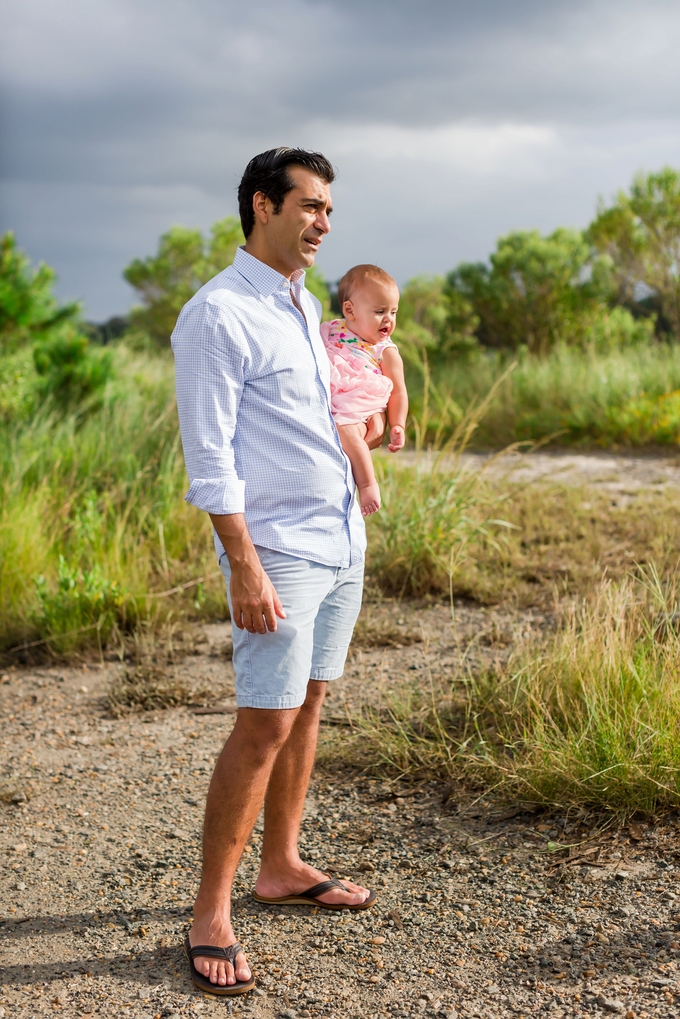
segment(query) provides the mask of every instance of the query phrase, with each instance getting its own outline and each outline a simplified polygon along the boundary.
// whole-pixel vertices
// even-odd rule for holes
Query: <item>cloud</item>
[[[0,229],[12,226],[33,257],[49,260],[59,270],[63,294],[86,297],[89,313],[97,318],[127,306],[131,296],[119,273],[131,258],[154,249],[158,235],[173,222],[207,224],[235,208],[235,186],[249,156],[275,144],[299,144],[325,150],[339,167],[335,227],[321,255],[322,268],[335,277],[366,246],[402,279],[421,271],[445,270],[460,258],[485,256],[498,233],[513,227],[587,222],[597,197],[627,183],[636,168],[680,161],[680,9],[674,0],[515,0],[291,0],[284,8],[270,0],[248,5],[228,0],[5,0],[0,31],[0,114],[4,139],[0,182]]]

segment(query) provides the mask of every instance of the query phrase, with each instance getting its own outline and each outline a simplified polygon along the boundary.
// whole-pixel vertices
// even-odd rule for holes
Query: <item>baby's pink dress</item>
[[[337,425],[364,423],[371,415],[385,410],[393,387],[392,381],[381,373],[380,363],[386,347],[396,346],[390,338],[375,344],[366,343],[348,329],[344,319],[321,323],[321,334],[331,365],[331,410]]]

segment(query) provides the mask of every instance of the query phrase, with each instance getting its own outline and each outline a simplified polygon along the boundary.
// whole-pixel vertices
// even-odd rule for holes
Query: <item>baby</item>
[[[354,266],[340,279],[338,297],[344,318],[321,324],[321,335],[331,362],[331,408],[343,448],[351,463],[358,490],[362,514],[368,516],[380,509],[380,491],[376,480],[369,448],[365,440],[368,418],[387,409],[390,432],[389,451],[396,452],[404,446],[408,403],[402,359],[396,346],[390,337],[395,328],[399,299],[399,290],[393,278],[377,266],[368,264]]]

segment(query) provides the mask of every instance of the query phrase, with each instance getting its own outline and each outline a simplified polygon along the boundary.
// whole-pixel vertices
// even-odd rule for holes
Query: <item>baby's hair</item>
[[[396,282],[387,272],[376,265],[370,264],[359,264],[347,271],[339,282],[337,291],[339,304],[342,310],[345,301],[350,300],[352,292],[355,288],[369,281],[385,285],[397,286]]]

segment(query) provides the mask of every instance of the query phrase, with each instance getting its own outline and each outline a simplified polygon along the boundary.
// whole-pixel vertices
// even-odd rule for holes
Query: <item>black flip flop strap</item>
[[[301,893],[300,894],[301,897],[310,898],[317,898],[327,892],[335,888],[339,888],[345,891],[347,891],[346,887],[339,881],[333,878],[329,880],[323,881]]]
[[[230,963],[234,966],[236,957],[243,949],[238,941],[232,945],[224,948],[216,946],[197,946],[189,947],[189,955],[192,960],[199,956],[219,959]]]

